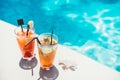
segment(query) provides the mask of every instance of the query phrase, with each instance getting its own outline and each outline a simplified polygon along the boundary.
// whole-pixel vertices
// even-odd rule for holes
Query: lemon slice
[[[33,19],[32,21],[31,19],[28,23],[29,27],[32,29],[34,25]]]

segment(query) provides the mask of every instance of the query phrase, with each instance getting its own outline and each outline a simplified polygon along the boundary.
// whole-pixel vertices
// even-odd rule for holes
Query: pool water
[[[15,25],[17,25],[17,19],[19,19],[23,18],[26,25],[29,20],[33,20],[35,23],[35,27],[34,25],[37,34],[40,34],[44,32],[51,32],[52,28],[54,31],[54,33],[58,35],[60,43],[61,44],[70,48],[94,60],[119,72],[120,72],[120,0],[21,0],[1,0],[0,5],[0,19]]]

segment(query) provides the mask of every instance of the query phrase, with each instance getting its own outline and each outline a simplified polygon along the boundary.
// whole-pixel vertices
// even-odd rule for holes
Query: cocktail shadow
[[[49,69],[51,70],[44,70],[40,68],[39,75],[40,77],[36,80],[56,80],[57,76],[58,78],[59,73],[58,69],[54,66]]]
[[[35,66],[39,63],[38,62],[36,58],[35,56],[34,58],[33,58],[30,60],[26,60],[22,58],[21,59],[19,63],[19,65],[22,69],[27,70],[33,69],[35,67],[37,67]]]

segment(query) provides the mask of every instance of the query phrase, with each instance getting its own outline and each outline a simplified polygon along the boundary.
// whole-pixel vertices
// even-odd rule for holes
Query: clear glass
[[[27,34],[27,29],[25,28],[24,27],[22,32],[22,29],[19,27],[18,27],[14,30],[16,37],[16,39],[17,41],[22,54],[22,58],[24,59],[31,60],[34,56],[34,49],[35,41],[32,41],[29,45],[25,46],[30,40],[34,38],[35,34],[34,36],[34,31],[30,29],[28,33],[28,37],[27,35],[26,32]]]
[[[38,44],[38,50],[39,56],[41,67],[42,69],[46,70],[50,70],[50,67],[54,66],[53,65],[54,60],[57,48],[58,44],[58,38],[54,33],[52,36],[52,40],[51,37],[51,33],[42,33],[42,34],[38,36],[38,38],[41,43],[40,45],[38,42],[37,46]],[[49,39],[56,42],[55,44],[53,43],[54,44],[49,44],[49,45],[45,43],[44,42],[45,37],[46,38],[49,37]]]

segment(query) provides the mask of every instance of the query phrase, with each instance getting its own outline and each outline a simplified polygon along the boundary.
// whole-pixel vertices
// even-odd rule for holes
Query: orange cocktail
[[[20,28],[16,28],[15,31],[17,41],[20,49],[22,53],[23,59],[30,59],[34,57],[34,47],[35,41],[32,41],[29,45],[25,46],[30,40],[34,38],[34,31],[33,30],[29,30],[28,34],[26,36],[27,30],[25,29],[24,28],[22,32]]]
[[[41,43],[42,44],[38,44],[38,50],[39,56],[41,67],[42,69],[49,70],[50,68],[51,66],[52,68],[53,64],[56,52],[57,48],[58,41],[58,37],[56,35],[52,34],[52,38],[51,37],[51,33],[44,33],[40,35],[39,34],[38,38]],[[51,41],[52,40],[52,43]]]

